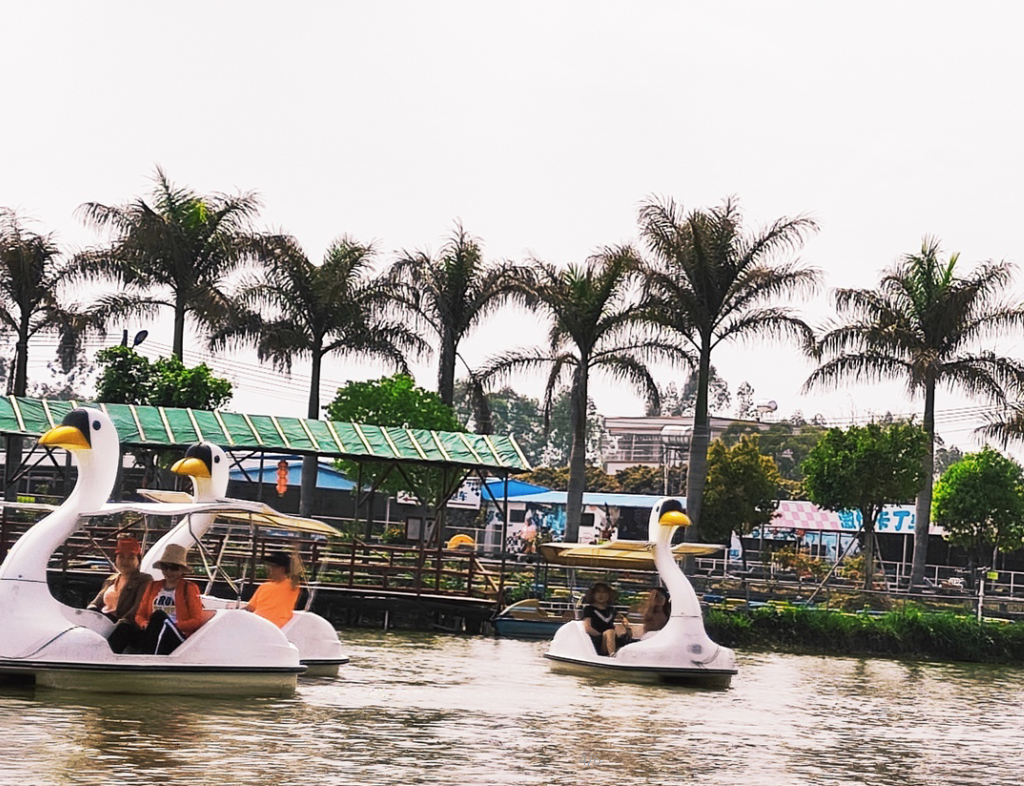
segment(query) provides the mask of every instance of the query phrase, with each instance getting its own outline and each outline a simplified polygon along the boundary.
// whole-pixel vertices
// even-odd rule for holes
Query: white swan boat
[[[677,527],[689,524],[680,501],[664,497],[652,509],[649,525],[649,538],[653,545],[654,564],[671,597],[672,613],[665,627],[651,636],[619,648],[614,656],[603,656],[598,653],[581,620],[568,622],[557,631],[545,656],[556,670],[602,675],[615,678],[640,681],[659,681],[718,687],[726,686],[737,672],[734,651],[714,643],[705,632],[700,604],[692,586],[675,561],[671,547],[671,537]]]
[[[226,498],[229,475],[229,461],[224,451],[214,443],[203,442],[189,447],[184,457],[171,467],[173,472],[190,477],[193,485],[192,501],[196,503],[222,503],[226,510],[256,511],[248,513],[257,524],[271,516],[281,517],[276,511],[261,503]],[[297,611],[281,630],[287,638],[299,651],[300,663],[307,668],[306,676],[336,676],[340,666],[350,660],[344,653],[336,630],[326,619],[309,611]],[[140,569],[158,579],[163,575],[155,566],[167,545],[176,544],[188,549],[199,541],[213,525],[218,516],[216,511],[188,515],[160,539],[142,556]],[[238,602],[204,594],[203,603],[205,609],[229,609],[238,607]],[[143,506],[136,506],[132,509],[142,510]]]
[[[0,567],[0,676],[30,678],[39,686],[126,693],[277,696],[293,693],[298,675],[304,671],[297,649],[273,623],[242,610],[220,610],[170,655],[114,654],[106,641],[113,626],[109,619],[98,612],[68,607],[55,599],[47,586],[47,566],[51,556],[78,527],[84,512],[117,509],[104,504],[114,485],[120,460],[119,438],[111,420],[98,409],[76,409],[40,438],[40,445],[69,449],[80,471],[72,495],[56,510],[34,525],[14,544]],[[204,507],[192,505],[193,512]]]

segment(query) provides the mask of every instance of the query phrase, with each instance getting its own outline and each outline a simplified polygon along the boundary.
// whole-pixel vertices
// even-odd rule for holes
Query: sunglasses
[[[183,571],[184,567],[179,565],[167,564],[163,564],[160,569],[165,572],[170,571]]]

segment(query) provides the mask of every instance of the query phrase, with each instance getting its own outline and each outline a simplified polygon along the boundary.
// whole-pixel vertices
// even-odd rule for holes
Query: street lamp
[[[135,335],[131,347],[133,349],[145,341],[148,336],[148,330],[140,330]],[[128,345],[128,330],[124,328],[121,345],[127,347]]]

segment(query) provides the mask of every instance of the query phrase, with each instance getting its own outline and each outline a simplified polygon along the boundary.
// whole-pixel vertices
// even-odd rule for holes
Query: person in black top
[[[603,582],[596,582],[583,597],[583,621],[585,630],[591,638],[599,655],[614,656],[617,649],[631,640],[631,629],[624,615],[619,615],[624,626],[624,634],[617,634],[615,620],[616,614],[613,604],[615,595],[610,586]]]

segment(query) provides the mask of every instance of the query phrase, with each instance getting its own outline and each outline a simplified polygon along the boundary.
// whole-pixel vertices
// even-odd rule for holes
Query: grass
[[[745,610],[726,611],[712,608],[705,613],[705,625],[711,638],[722,645],[743,649],[776,649],[795,652],[843,655],[869,655],[986,663],[1024,664],[1024,622],[977,622],[975,618],[949,613],[930,613],[911,607],[878,615],[840,612],[782,606]]]

